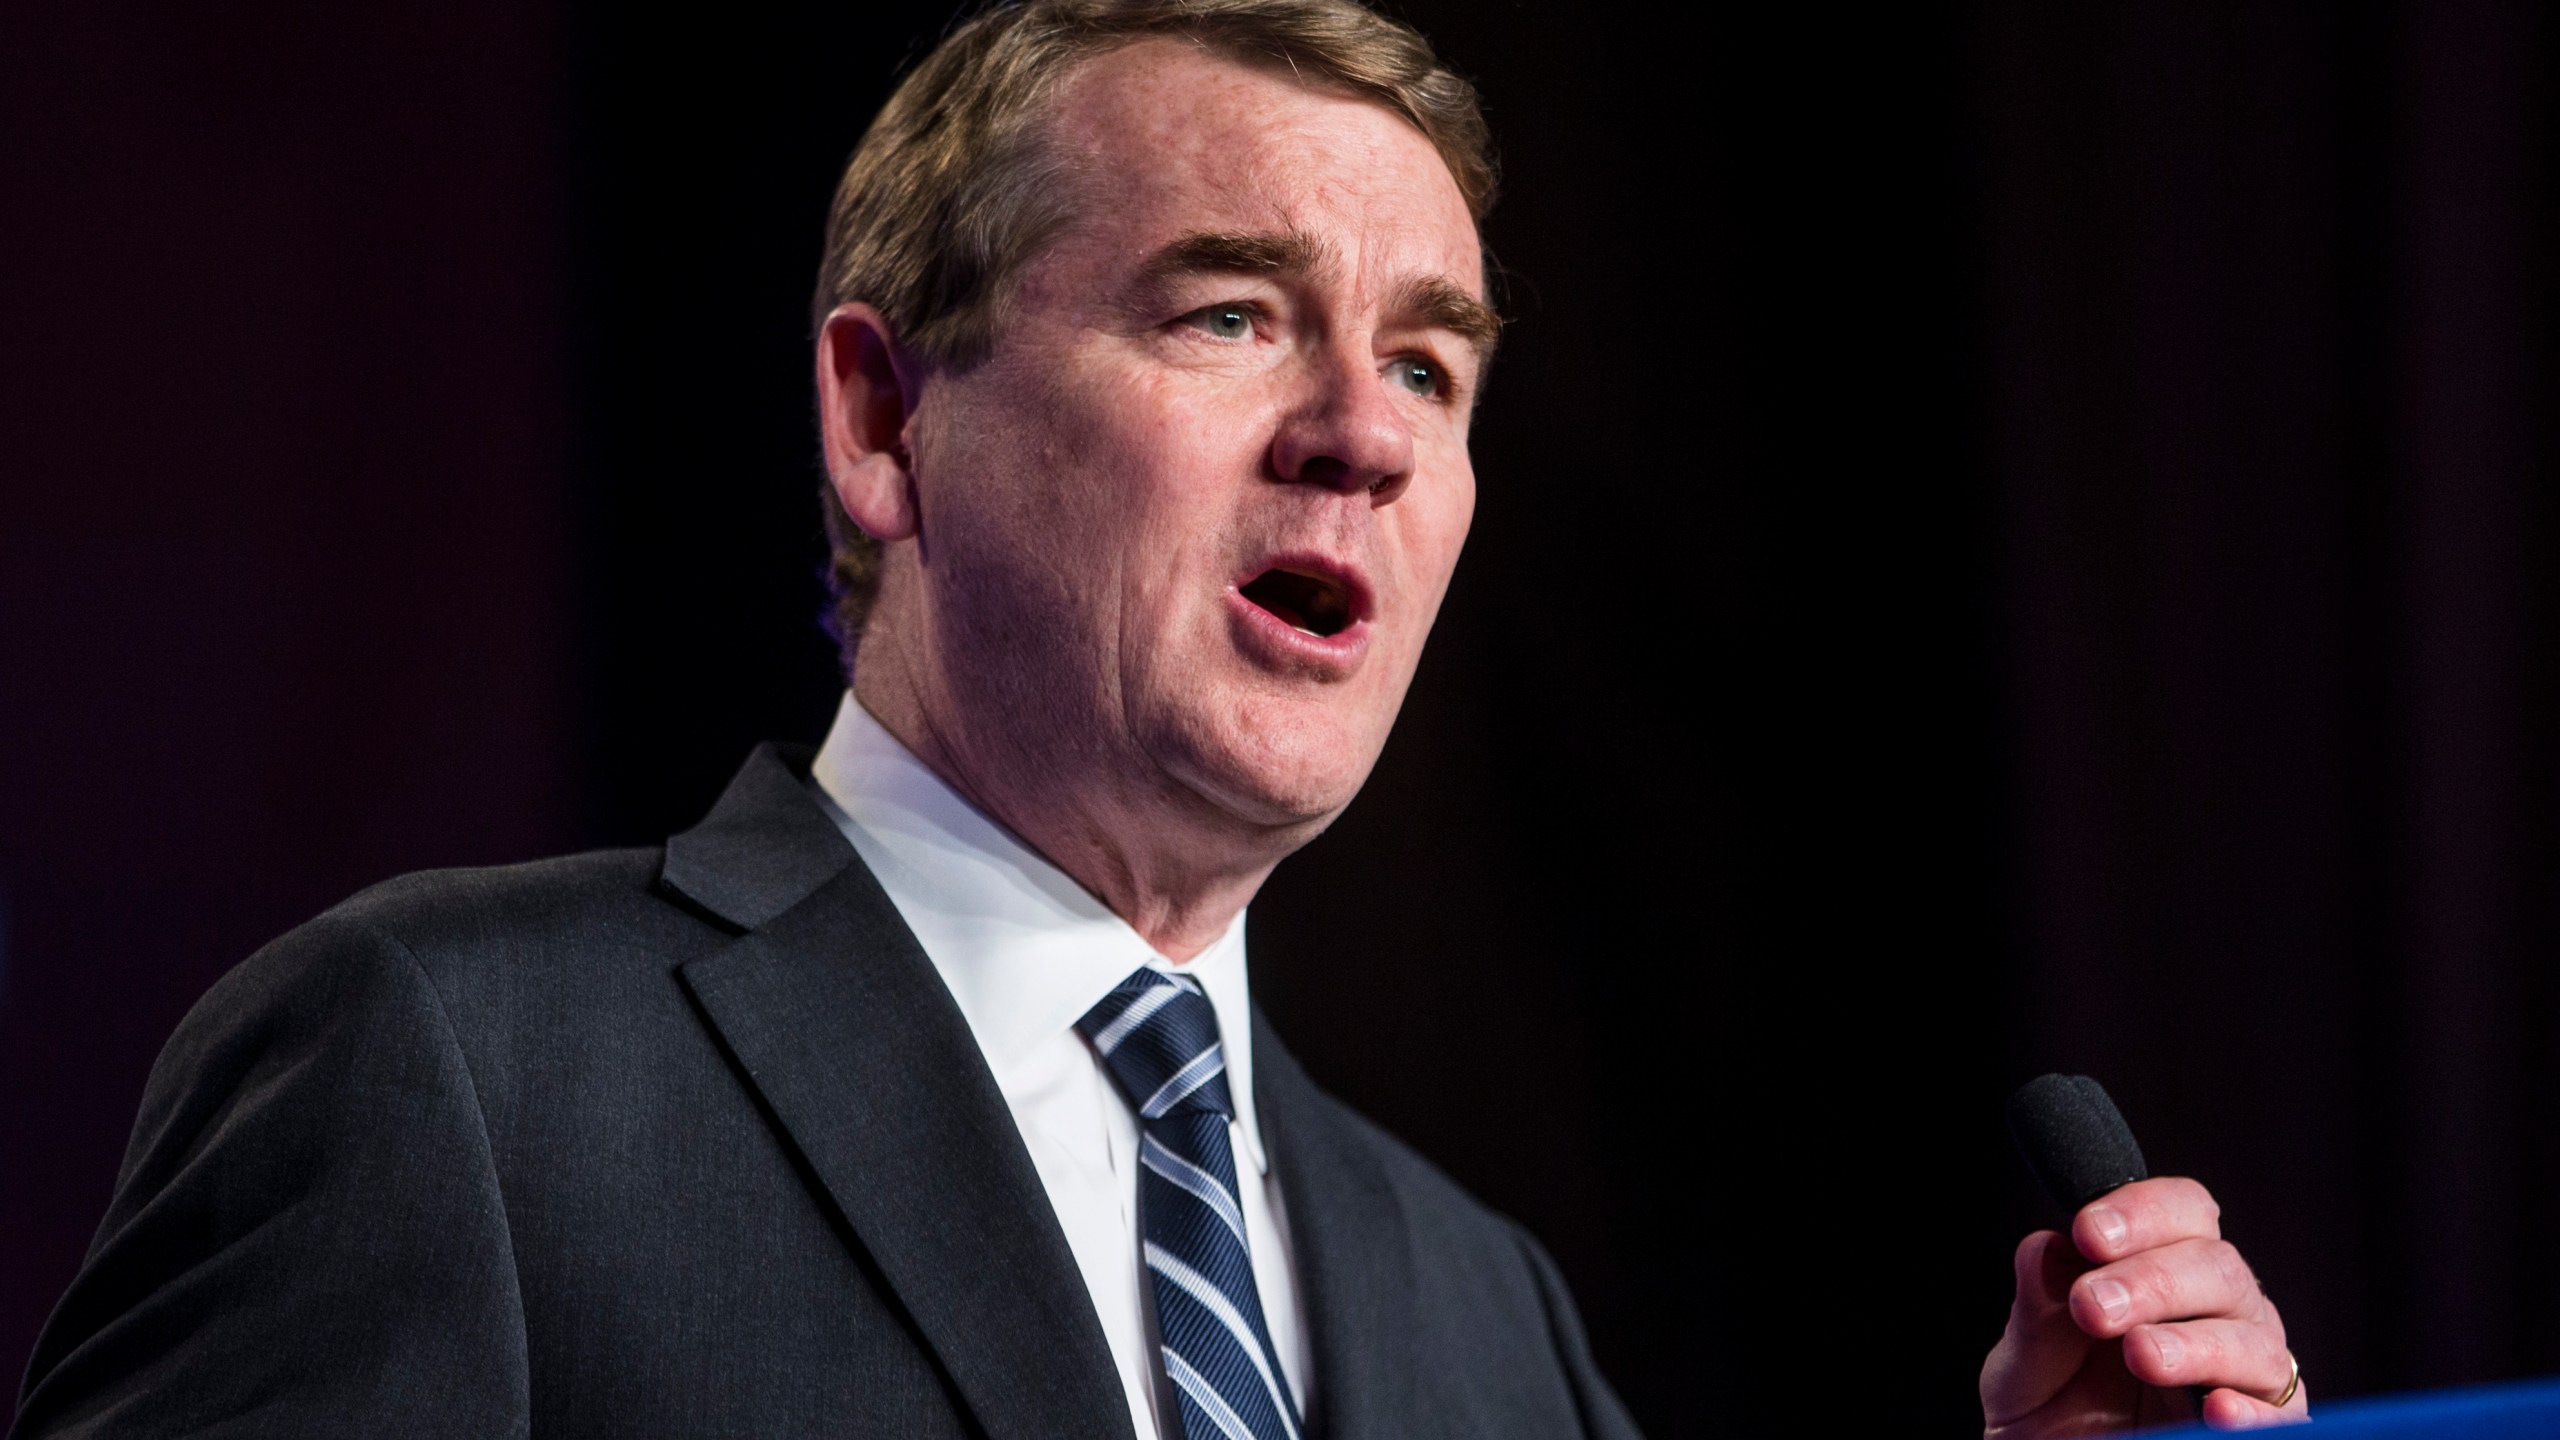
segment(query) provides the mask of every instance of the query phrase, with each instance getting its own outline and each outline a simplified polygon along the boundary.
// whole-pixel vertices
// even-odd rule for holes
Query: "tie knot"
[[[1187,1111],[1233,1116],[1215,1011],[1195,981],[1142,967],[1078,1020],[1076,1027],[1093,1045],[1113,1079],[1144,1122]]]

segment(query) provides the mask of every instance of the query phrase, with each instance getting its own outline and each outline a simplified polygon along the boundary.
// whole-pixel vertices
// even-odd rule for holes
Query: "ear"
[[[882,542],[913,538],[920,522],[905,431],[916,401],[920,369],[901,351],[886,319],[870,305],[850,304],[836,308],[821,327],[816,354],[818,406],[824,459],[833,488],[849,517],[867,534]]]

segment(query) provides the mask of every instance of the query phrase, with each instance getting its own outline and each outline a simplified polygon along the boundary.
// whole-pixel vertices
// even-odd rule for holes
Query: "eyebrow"
[[[1196,232],[1179,237],[1151,254],[1140,268],[1141,282],[1157,284],[1187,275],[1206,273],[1265,275],[1294,272],[1314,275],[1327,267],[1327,257],[1322,247],[1300,231],[1270,232]]]
[[[1201,274],[1277,275],[1284,274],[1321,275],[1331,267],[1331,255],[1316,241],[1300,231],[1286,230],[1269,232],[1197,232],[1179,237],[1149,255],[1139,269],[1140,285],[1152,289],[1186,276]],[[1436,275],[1413,278],[1399,286],[1387,306],[1390,315],[1425,327],[1446,329],[1468,343],[1482,362],[1489,362],[1504,325],[1498,312],[1450,278]]]
[[[1482,361],[1489,363],[1505,323],[1494,309],[1445,276],[1430,276],[1413,279],[1399,287],[1389,313],[1402,313],[1428,327],[1448,330],[1468,342]]]

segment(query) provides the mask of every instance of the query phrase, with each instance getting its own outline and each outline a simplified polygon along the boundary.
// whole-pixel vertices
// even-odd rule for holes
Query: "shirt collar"
[[[1240,1134],[1256,1171],[1268,1173],[1253,1097],[1250,1010],[1243,913],[1201,955],[1178,967],[1156,955],[1141,935],[1061,870],[959,795],[861,706],[848,689],[811,773],[822,802],[901,914],[953,996],[1001,1086],[1038,1047],[1063,1033],[1140,965],[1198,980],[1216,1012]]]

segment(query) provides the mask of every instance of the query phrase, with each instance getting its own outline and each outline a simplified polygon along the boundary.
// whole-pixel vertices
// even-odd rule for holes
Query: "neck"
[[[1195,958],[1221,937],[1295,843],[1268,832],[1254,833],[1226,815],[1205,816],[1209,803],[1170,783],[1134,783],[1018,747],[945,720],[927,703],[895,650],[880,655],[866,642],[853,687],[856,701],[940,779],[1087,890],[1135,930],[1155,952],[1178,965]]]

